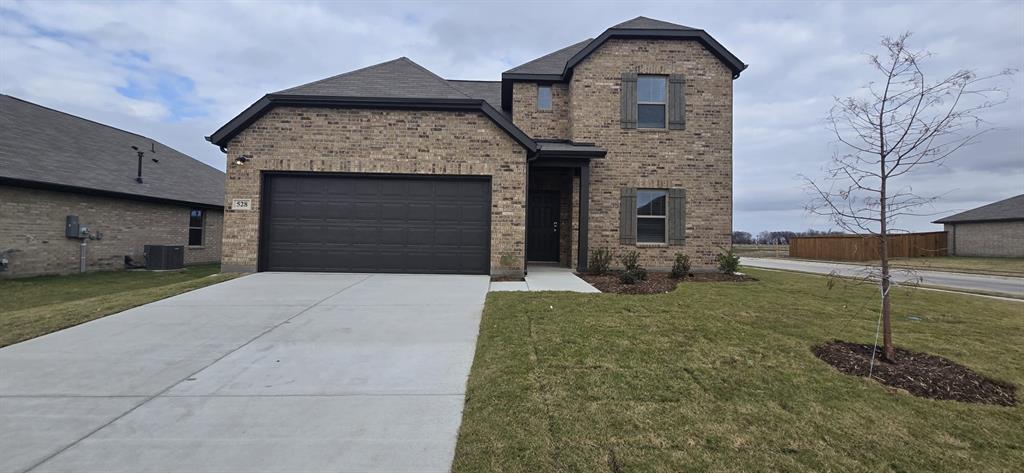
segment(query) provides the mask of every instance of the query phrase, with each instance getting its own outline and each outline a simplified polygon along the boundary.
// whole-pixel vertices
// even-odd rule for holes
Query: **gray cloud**
[[[988,74],[1009,67],[1024,69],[1024,5],[1019,2],[907,3],[714,2],[685,4],[633,2],[550,3],[520,0],[515,2],[374,3],[324,2],[215,3],[211,2],[128,3],[5,2],[0,8],[0,91],[148,135],[223,170],[224,156],[204,138],[263,94],[405,55],[447,78],[498,79],[503,70],[601,32],[605,28],[640,14],[705,29],[751,66],[734,84],[735,228],[755,232],[765,229],[829,228],[829,222],[803,213],[804,193],[796,174],[818,175],[836,147],[824,121],[834,96],[852,95],[872,78],[864,53],[878,51],[879,37],[914,30],[913,45],[934,52],[927,72],[938,74],[964,67]],[[944,195],[932,212],[953,212],[1024,192],[1024,74],[1002,83],[1012,93],[1008,102],[985,116],[998,130],[948,161],[944,167],[927,170],[906,183],[924,195]],[[169,97],[163,91],[167,77],[183,78],[186,92]],[[907,218],[900,226],[931,230],[930,217]]]

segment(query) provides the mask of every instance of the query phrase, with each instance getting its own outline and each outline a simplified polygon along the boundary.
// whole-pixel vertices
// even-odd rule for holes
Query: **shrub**
[[[588,268],[591,273],[598,274],[605,274],[609,272],[612,260],[612,254],[607,248],[601,247],[602,248],[597,248],[591,251],[590,256],[589,266]]]
[[[733,252],[732,248],[730,248],[724,253],[719,253],[717,257],[719,270],[726,274],[734,274],[738,269],[740,261],[740,257]]]
[[[676,253],[674,262],[671,271],[671,277],[678,279],[686,277],[690,272],[691,268],[691,264],[688,256],[682,253]]]
[[[647,271],[639,262],[640,253],[634,250],[619,256],[619,260],[625,269],[620,277],[620,281],[625,284],[634,284],[639,281],[647,280]]]

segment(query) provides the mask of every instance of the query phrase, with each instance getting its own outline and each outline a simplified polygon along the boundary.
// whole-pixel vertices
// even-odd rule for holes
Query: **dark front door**
[[[490,182],[488,178],[453,178],[437,176],[404,176],[313,174],[280,174],[265,176],[261,243],[261,270],[278,271],[399,272],[418,273],[452,273],[485,274],[489,273],[490,217]]]
[[[559,261],[559,237],[560,233],[559,224],[560,197],[558,192],[531,192],[529,196],[528,209],[528,261]]]

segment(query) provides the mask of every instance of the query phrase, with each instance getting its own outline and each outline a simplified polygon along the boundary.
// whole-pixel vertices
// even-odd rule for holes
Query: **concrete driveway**
[[[487,276],[260,273],[173,297],[0,350],[0,472],[438,472],[450,470],[481,313],[489,281]]]

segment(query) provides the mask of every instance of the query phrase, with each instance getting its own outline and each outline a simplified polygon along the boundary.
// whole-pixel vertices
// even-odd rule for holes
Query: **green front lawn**
[[[488,297],[472,371],[454,466],[456,472],[498,471],[509,472],[583,471],[590,472],[765,471],[1017,471],[1024,462],[1024,406],[1004,407],[929,400],[892,392],[877,383],[844,375],[812,356],[811,346],[832,338],[872,343],[878,311],[877,291],[870,286],[842,283],[829,292],[824,277],[749,269],[761,281],[748,283],[685,283],[671,294],[650,296],[594,295],[563,293],[492,293]],[[1024,382],[1024,303],[922,290],[901,290],[894,294],[894,333],[898,346],[948,357],[989,376],[1014,383],[1019,389]]]
[[[180,271],[159,272],[125,271],[98,272],[60,276],[45,276],[17,279],[0,280],[0,347],[26,340],[157,300],[234,278],[238,274],[219,274],[219,264],[190,266]]]

